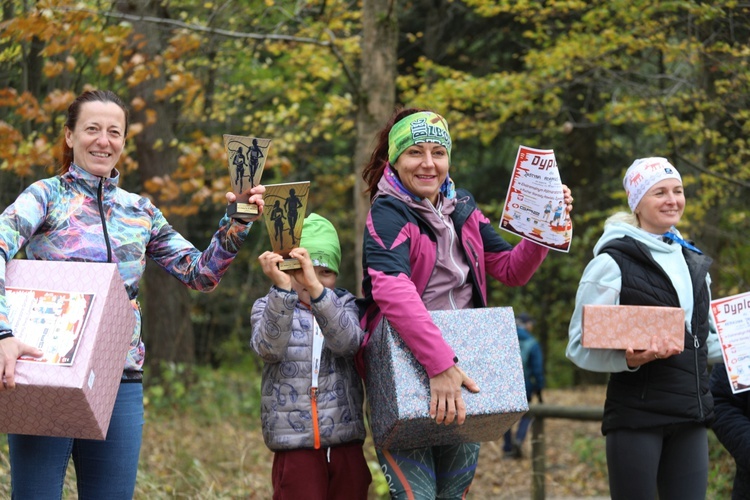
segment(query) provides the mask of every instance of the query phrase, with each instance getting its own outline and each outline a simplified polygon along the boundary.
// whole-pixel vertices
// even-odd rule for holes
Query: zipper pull
[[[697,350],[700,347],[700,343],[698,338],[694,334],[694,346]]]

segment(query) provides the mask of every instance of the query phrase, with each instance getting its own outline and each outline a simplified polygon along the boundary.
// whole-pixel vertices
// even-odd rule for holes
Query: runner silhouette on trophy
[[[274,239],[279,241],[279,247],[283,249],[283,240],[284,214],[284,210],[280,206],[280,201],[276,200],[272,209],[268,217],[274,222]]]
[[[298,208],[303,206],[301,201],[296,195],[295,189],[289,189],[289,195],[285,201],[284,208],[287,214],[287,219],[289,226],[289,232],[292,238],[292,245],[296,244],[296,238],[294,232],[298,217]]]
[[[252,146],[248,150],[248,156],[250,167],[250,178],[251,188],[255,186],[254,183],[254,178],[258,168],[259,168],[259,162],[260,158],[264,157],[263,151],[258,145],[258,141],[254,138],[252,142]]]
[[[245,175],[245,156],[241,145],[236,152],[233,158],[233,164],[235,168],[236,175],[235,182],[238,186],[238,192],[243,192],[243,179]],[[252,177],[251,175],[251,187],[254,187]]]

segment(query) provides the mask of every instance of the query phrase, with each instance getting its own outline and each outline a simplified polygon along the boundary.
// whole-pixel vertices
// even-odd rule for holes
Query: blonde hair
[[[640,228],[640,224],[637,215],[631,212],[617,212],[605,220],[605,226],[611,223],[618,222],[626,223],[631,225],[637,228]]]

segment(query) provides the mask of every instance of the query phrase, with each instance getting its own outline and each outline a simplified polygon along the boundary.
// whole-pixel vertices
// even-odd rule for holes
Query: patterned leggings
[[[480,443],[466,443],[464,444],[436,446],[424,448],[406,449],[376,450],[382,471],[388,482],[392,499],[412,500],[457,499],[465,498],[474,476],[479,455]]]

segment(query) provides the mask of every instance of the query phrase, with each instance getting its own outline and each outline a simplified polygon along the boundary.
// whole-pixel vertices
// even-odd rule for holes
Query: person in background
[[[449,174],[453,143],[444,117],[430,111],[411,108],[397,111],[378,135],[377,144],[362,174],[371,197],[371,208],[367,217],[363,246],[363,299],[360,304],[360,318],[367,333],[373,332],[384,315],[401,336],[430,378],[429,412],[437,424],[464,423],[467,410],[461,394],[462,385],[474,393],[481,389],[460,366],[460,362],[430,317],[429,311],[486,307],[487,274],[509,287],[526,284],[549,252],[547,248],[525,239],[513,246],[502,238],[479,209],[469,192],[455,189]],[[460,498],[467,493],[474,476],[480,447],[479,442],[410,449],[376,449],[392,498]],[[563,186],[566,210],[570,210],[573,199],[568,188]],[[366,335],[363,348],[370,338]]]
[[[113,91],[84,91],[69,106],[64,129],[62,169],[59,175],[32,183],[0,216],[0,374],[4,381],[0,390],[14,390],[16,359],[22,355],[40,356],[42,351],[18,341],[10,328],[5,290],[5,265],[24,247],[27,259],[116,263],[137,319],[107,435],[105,441],[12,434],[8,436],[13,499],[61,498],[68,462],[73,456],[79,499],[133,499],[144,420],[142,380],[145,349],[141,336],[141,316],[138,300],[139,285],[148,257],[190,288],[204,292],[213,291],[237,254],[249,231],[252,221],[236,221],[224,216],[207,249],[201,252],[171,227],[160,211],[147,198],[118,188],[120,177],[116,167],[124,147],[128,131],[128,110],[121,100]],[[264,186],[250,190],[250,202],[257,204],[262,214]],[[234,193],[227,193],[227,202],[235,201]]]
[[[354,296],[346,290],[335,287],[342,255],[336,228],[326,219],[314,213],[304,219],[300,247],[291,250],[289,256],[299,260],[302,269],[282,272],[277,265],[284,260],[280,254],[265,252],[259,258],[263,271],[273,282],[270,292],[255,302],[251,314],[252,332],[251,347],[263,359],[261,415],[263,436],[267,447],[274,452],[272,475],[274,499],[346,500],[365,499],[372,478],[362,451],[366,433],[363,411],[364,388],[354,366],[354,357],[364,336],[358,322],[358,311]]]
[[[675,226],[680,223],[686,203],[682,179],[677,169],[663,157],[636,159],[624,175],[623,183],[631,212],[616,213],[605,222],[604,232],[594,248],[594,258],[587,266],[580,280],[569,330],[567,357],[582,369],[610,373],[601,430],[606,437],[606,451],[612,499],[646,499],[675,500],[704,499],[707,487],[708,463],[707,428],[713,419],[713,401],[709,388],[708,363],[720,358],[720,350],[710,312],[710,258],[682,238]],[[684,351],[655,334],[648,349],[636,350],[589,349],[582,346],[582,311],[585,304],[678,307],[684,310],[685,328]]]
[[[542,403],[542,390],[545,386],[543,353],[540,345],[531,333],[536,322],[529,314],[524,312],[517,317],[517,331],[523,368],[527,398],[530,404],[533,395],[537,395],[538,401]],[[507,458],[522,458],[522,446],[533,418],[525,413],[519,421],[514,438],[512,426],[504,435],[503,452]]]
[[[732,500],[745,500],[750,498],[750,391],[733,393],[724,364],[715,364],[710,377],[710,386],[715,405],[714,407],[715,419],[712,425],[712,429],[719,440],[735,460],[736,470],[732,491]]]

